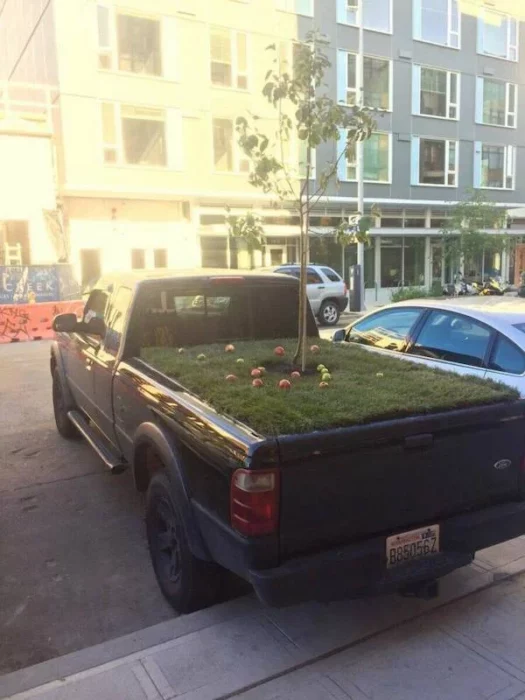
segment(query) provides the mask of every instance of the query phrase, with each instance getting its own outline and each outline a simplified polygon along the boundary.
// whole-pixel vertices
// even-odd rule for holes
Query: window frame
[[[444,138],[441,136],[437,137],[429,136],[412,136],[411,186],[422,187],[457,188],[459,180],[459,159],[460,153],[459,151],[460,141],[458,140]],[[441,141],[445,142],[445,178],[446,182],[442,184],[438,183],[420,183],[420,176],[421,171],[420,154],[421,140],[430,141]],[[450,148],[451,144],[455,144],[455,169],[450,169]],[[448,184],[448,179],[450,174],[454,174],[454,184]],[[414,177],[417,176],[417,181]]]
[[[509,61],[513,63],[518,63],[520,58],[519,44],[520,20],[510,14],[496,11],[491,8],[482,7],[478,16],[477,29],[477,54],[500,60]],[[484,45],[485,16],[487,12],[504,18],[507,22],[506,51],[506,56],[501,56],[486,52]],[[515,30],[516,42],[511,44],[512,27],[512,23],[515,23]],[[510,57],[513,50],[515,51],[515,58]]]
[[[459,311],[450,309],[435,307],[427,307],[414,334],[411,342],[407,347],[405,351],[407,355],[438,363],[444,363],[448,365],[453,365],[465,367],[469,367],[476,370],[487,370],[489,362],[495,343],[497,332],[495,329],[486,323]],[[430,358],[420,355],[411,352],[421,335],[426,325],[433,313],[449,314],[460,317],[471,323],[477,324],[489,332],[489,338],[484,356],[479,367],[473,365],[465,364],[455,361],[436,358]]]
[[[487,368],[488,372],[494,373],[510,377],[525,377],[525,353],[516,342],[503,333],[496,331],[495,337],[493,341],[491,351],[488,359]],[[503,340],[512,345],[524,357],[524,371],[521,373],[515,373],[502,370],[498,370],[491,367],[491,364],[498,349],[500,341]]]
[[[209,32],[209,53],[210,61],[209,65],[210,73],[210,84],[213,89],[234,90],[242,93],[249,92],[251,88],[250,62],[249,58],[250,54],[250,36],[248,32],[241,31],[227,27],[223,27],[219,25],[211,25]],[[213,76],[212,65],[213,63],[211,46],[212,34],[215,29],[229,34],[229,38],[231,54],[231,74],[232,84],[229,86],[213,82]],[[239,58],[239,35],[245,36],[246,58],[246,72],[240,72],[238,68]],[[239,87],[238,83],[240,77],[244,77],[246,81],[246,87]]]
[[[517,149],[514,145],[475,141],[474,147],[474,188],[492,191],[514,191],[516,188],[517,154]],[[486,186],[482,184],[483,160],[483,146],[502,148],[504,149],[504,160],[503,167],[504,187]],[[506,181],[508,177],[512,177],[512,187],[506,187]],[[509,176],[509,154],[512,154],[511,163],[512,171]]]
[[[447,69],[439,67],[421,64],[414,64],[412,72],[412,93],[412,113],[413,115],[431,119],[439,119],[447,121],[459,121],[461,114],[461,73],[456,71],[451,71]],[[421,112],[422,88],[422,70],[430,70],[446,74],[446,116],[438,115],[425,114]],[[456,102],[451,102],[452,84],[452,76],[456,76]],[[450,116],[452,108],[456,110],[456,116]]]
[[[459,4],[459,0],[447,0],[447,42],[445,44],[422,38],[422,15],[422,0],[413,0],[413,40],[459,51],[462,47],[462,13]],[[452,31],[452,9],[455,2],[457,6],[458,16],[458,27],[457,31]],[[456,47],[451,43],[451,39],[455,34],[458,39],[458,44]]]
[[[490,76],[477,76],[476,81],[476,123],[497,128],[517,129],[518,121],[519,85],[515,83],[503,80]],[[505,119],[505,124],[497,124],[489,122],[485,122],[483,118],[484,112],[485,81],[490,81],[500,83],[505,86],[505,103],[504,107]],[[514,90],[514,111],[509,111],[511,90]],[[514,121],[514,125],[508,123],[511,117]]]
[[[109,100],[98,100],[99,136],[99,152],[101,156],[101,162],[104,167],[115,167],[124,168],[183,171],[183,154],[182,113],[179,109],[123,103]],[[164,143],[166,158],[166,165],[142,164],[128,163],[125,158],[125,152],[122,107],[130,107],[157,110],[163,114],[162,122],[164,126]],[[104,141],[104,105],[109,105],[113,108],[114,128],[116,139],[113,143]],[[112,161],[105,161],[105,152],[110,150],[115,151],[116,159]],[[170,120],[175,120],[177,132],[170,124]]]
[[[342,167],[339,168],[339,180],[345,182],[357,182],[359,177],[357,159],[351,162],[348,158],[344,157],[340,159]],[[373,180],[365,179],[364,182],[368,184],[375,184],[379,185],[390,184],[392,183],[393,164],[393,136],[392,132],[378,131],[372,132],[372,135],[386,135],[388,138],[388,180]],[[356,177],[352,179],[348,179],[348,169],[351,167],[355,167],[356,173]],[[345,145],[347,136],[344,130],[339,143]],[[364,153],[363,156],[363,167],[366,171],[364,160]],[[340,176],[344,174],[344,178]]]
[[[250,172],[250,162],[248,158],[243,155],[240,147],[235,137],[235,118],[227,116],[211,115],[211,141],[212,145],[211,154],[211,168],[213,173],[217,175],[245,175]],[[215,130],[214,123],[216,120],[232,122],[232,158],[233,170],[220,170],[216,168],[215,151],[215,139],[214,141]],[[244,160],[247,164],[247,169],[243,170],[240,166]]]
[[[357,97],[362,90],[364,106],[378,111],[382,113],[391,113],[393,110],[393,60],[387,57],[368,54],[362,56],[352,51],[348,51],[345,49],[337,49],[338,60],[337,71],[342,71],[342,75],[337,75],[338,93],[338,104],[348,107],[352,107],[358,102]],[[388,108],[373,108],[366,104],[365,97],[365,92],[362,88],[362,80],[364,71],[364,59],[369,59],[382,61],[388,64]],[[356,79],[354,88],[349,87],[348,82],[348,60],[351,55],[355,60],[355,67]],[[356,99],[354,104],[349,103],[347,98],[349,92],[354,92]],[[344,82],[344,99],[342,99],[342,86]]]
[[[337,23],[347,26],[359,27],[359,18],[360,12],[357,4],[353,4],[356,9],[356,21],[354,22],[348,21],[349,6],[350,7],[353,0],[336,0],[337,4]],[[393,22],[394,18],[393,9],[394,0],[389,0],[389,30],[380,29],[369,26],[363,23],[363,28],[367,31],[371,31],[387,35],[393,35]],[[358,3],[360,0],[354,0],[354,3]]]

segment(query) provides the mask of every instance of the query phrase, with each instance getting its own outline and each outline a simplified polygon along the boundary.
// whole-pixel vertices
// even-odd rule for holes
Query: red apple
[[[234,382],[237,381],[237,377],[235,375],[231,374],[226,376],[226,381],[230,382]]]
[[[301,375],[299,371],[293,371],[291,374],[291,378],[294,379],[300,379],[301,377]]]
[[[229,344],[225,346],[225,352],[228,353],[232,353],[235,351],[235,347],[233,344]]]
[[[283,390],[290,390],[291,388],[291,383],[289,380],[285,379],[284,379],[279,382],[278,387]]]
[[[259,378],[253,379],[252,386],[256,388],[260,388],[264,386],[264,385],[263,381]]]
[[[313,345],[310,347],[310,351],[314,354],[316,354],[320,353],[320,347],[317,345]]]
[[[251,376],[254,378],[259,378],[262,376],[262,372],[257,368],[258,369],[253,369],[251,372]]]
[[[326,382],[322,382],[319,384],[319,388],[321,389],[325,389],[329,388],[330,385]]]
[[[284,347],[280,346],[277,346],[274,350],[274,354],[277,356],[283,356],[285,355],[285,351]]]

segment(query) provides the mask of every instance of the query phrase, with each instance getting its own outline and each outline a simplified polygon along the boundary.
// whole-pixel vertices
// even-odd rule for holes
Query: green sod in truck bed
[[[316,339],[308,342],[308,366],[306,374],[296,379],[290,377],[296,340],[285,339],[278,341],[236,342],[234,352],[226,352],[224,345],[210,345],[190,348],[181,352],[172,348],[146,348],[142,350],[142,359],[165,374],[178,380],[184,386],[216,409],[246,424],[260,434],[267,435],[303,433],[473,406],[487,405],[519,398],[518,393],[506,386],[473,377],[464,377],[374,353],[352,346],[344,346]],[[266,368],[261,378],[264,385],[258,388],[252,386],[252,370],[261,367]],[[317,370],[318,365],[325,365],[331,378],[324,376],[327,387],[321,388],[322,372]],[[281,345],[286,351],[284,357],[275,356],[274,349]],[[278,386],[282,379],[289,380],[291,389],[283,389]],[[316,355],[309,349],[312,344],[320,348]]]

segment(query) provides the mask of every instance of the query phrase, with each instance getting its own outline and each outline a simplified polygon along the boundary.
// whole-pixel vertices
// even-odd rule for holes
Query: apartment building
[[[109,269],[134,267],[249,266],[246,250],[229,247],[224,220],[227,206],[240,212],[270,203],[247,183],[248,163],[236,145],[234,123],[237,116],[251,112],[264,116],[268,108],[261,93],[266,67],[267,46],[276,42],[287,50],[297,33],[297,15],[282,12],[265,0],[106,0],[6,0],[0,20],[0,79],[12,85],[31,82],[56,85],[59,93],[54,106],[54,136],[57,164],[57,187],[70,242],[71,258],[84,282]],[[269,248],[257,261],[258,265],[288,256],[287,247],[299,232],[286,221],[268,221]],[[275,220],[282,212],[272,209]],[[37,13],[27,11],[38,5]]]
[[[267,238],[265,250],[256,256],[256,265],[278,264],[297,259],[298,218],[247,183],[249,165],[236,145],[234,121],[239,114],[256,113],[266,120],[272,115],[260,93],[271,58],[266,46],[273,43],[290,62],[293,41],[315,27],[330,37],[328,93],[342,105],[353,105],[362,89],[365,103],[378,111],[377,130],[364,147],[365,206],[379,205],[381,211],[365,254],[365,277],[368,300],[386,301],[395,287],[448,282],[457,270],[442,252],[441,233],[453,206],[474,188],[484,191],[501,209],[511,212],[525,206],[525,23],[515,16],[478,6],[475,0],[363,0],[364,33],[363,86],[358,68],[358,0],[149,0],[7,0],[0,16],[0,81],[53,84],[59,88],[52,115],[57,156],[57,187],[74,262],[83,281],[115,267],[186,267],[192,265],[244,267],[250,264],[247,252],[229,244],[224,218],[226,205],[240,213],[253,208],[262,215]],[[329,234],[331,227],[357,208],[357,168],[355,157],[341,163],[337,181],[317,208],[311,222],[312,259],[339,267],[342,254]],[[479,260],[476,273],[497,271],[511,281],[519,271],[514,252]],[[342,142],[317,149],[318,173],[325,161],[335,159]],[[515,218],[509,231],[518,241],[525,233],[525,219]],[[344,267],[356,260],[356,250],[348,248]],[[293,158],[300,160],[299,148],[292,146]]]
[[[360,82],[357,5],[360,0],[313,0],[299,7],[288,1],[288,10],[297,9],[301,37],[314,26],[331,38],[329,87],[332,97],[341,104],[354,105],[361,88],[365,105],[378,110],[377,131],[364,146],[365,205],[378,204],[382,212],[372,232],[372,246],[365,251],[365,275],[368,299],[387,300],[394,287],[449,282],[455,273],[454,264],[443,258],[440,232],[455,202],[467,198],[471,189],[479,189],[501,208],[510,212],[525,202],[525,27],[525,1],[500,4],[513,10],[514,15],[494,11],[499,4],[456,0],[363,0],[364,41],[363,52],[363,86]],[[341,162],[338,185],[328,195],[322,222],[328,224],[329,216],[339,217],[340,209],[357,200],[356,161]],[[472,273],[498,272],[511,281],[519,273],[514,252],[480,259]],[[321,239],[311,247],[321,255],[338,255]],[[524,232],[523,220],[515,219],[508,231],[519,239]],[[317,154],[318,163],[335,156],[333,148],[324,147]]]

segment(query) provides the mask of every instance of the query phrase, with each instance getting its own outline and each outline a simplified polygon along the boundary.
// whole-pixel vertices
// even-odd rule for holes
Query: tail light
[[[278,530],[279,506],[279,475],[277,470],[253,471],[239,469],[233,474],[230,497],[230,510],[232,527],[244,536],[256,536],[272,534]]]

